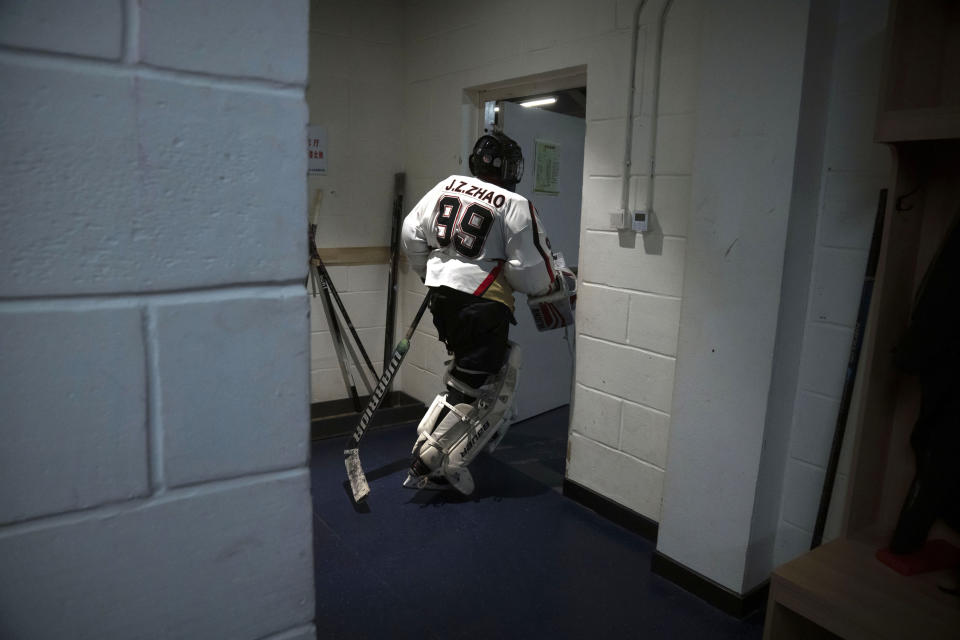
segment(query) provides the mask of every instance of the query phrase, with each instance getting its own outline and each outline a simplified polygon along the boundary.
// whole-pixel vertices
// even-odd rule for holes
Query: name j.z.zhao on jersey
[[[444,187],[445,190],[470,196],[489,203],[498,208],[502,206],[505,202],[505,197],[501,194],[496,194],[491,190],[484,189],[477,185],[469,185],[466,181],[454,179],[449,184]]]

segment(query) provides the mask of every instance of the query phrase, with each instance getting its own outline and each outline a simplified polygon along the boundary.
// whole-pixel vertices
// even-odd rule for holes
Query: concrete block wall
[[[597,65],[588,64],[588,106],[581,252],[589,257],[582,261],[577,317],[577,360],[567,477],[653,520],[659,521],[671,415],[684,268],[697,87],[701,2],[675,2],[667,17],[662,52],[652,233],[633,237],[609,229],[608,214],[620,207],[631,24],[634,3],[616,4],[616,34],[604,52],[597,51]],[[644,209],[649,185],[653,67],[658,35],[657,20],[664,3],[649,3],[642,14],[638,50],[629,207]]]
[[[443,388],[441,377],[444,371],[444,364],[449,358],[445,345],[438,340],[438,333],[432,321],[432,314],[426,310],[417,328],[397,379],[397,387],[428,405]],[[397,340],[406,331],[413,321],[417,312],[428,291],[404,259],[401,263],[400,288],[402,292],[398,309],[397,326]]]
[[[754,535],[753,525],[767,480],[762,473],[768,435],[766,425],[782,289],[783,270],[795,175],[809,8],[808,3],[736,1],[704,4],[694,163],[677,360],[662,507],[657,552],[738,594],[756,586],[746,574],[747,559],[765,541]]]
[[[655,520],[659,517],[682,287],[686,222],[688,211],[696,88],[700,3],[695,0],[677,0],[668,19],[664,48],[654,209],[657,213],[657,249],[649,249],[638,239],[635,246],[622,246],[617,232],[608,230],[608,214],[618,209],[621,184],[633,1],[619,0],[590,3],[573,1],[503,4],[508,20],[499,19],[498,7],[473,7],[470,3],[410,2],[406,14],[406,164],[411,203],[449,173],[468,171],[465,157],[473,140],[463,140],[471,122],[461,109],[465,88],[578,65],[587,65],[587,125],[581,225],[581,294],[578,304],[577,368],[567,477]],[[648,182],[651,102],[650,85],[657,18],[663,2],[650,2],[642,17],[637,76],[647,83],[637,91],[631,181],[631,206],[642,205]],[[437,344],[427,317],[404,368],[403,389],[427,402],[438,389],[445,353]],[[419,281],[408,282],[404,311],[411,318],[422,296]],[[483,41],[483,47],[464,47],[464,42]]]
[[[386,0],[369,0],[353,3],[330,0],[311,0],[308,84],[306,96],[310,123],[328,128],[328,166],[326,175],[308,176],[308,196],[311,206],[319,201],[318,246],[322,248],[389,246],[394,193],[394,174],[402,170],[402,138],[404,97],[402,36],[404,28],[402,3]],[[378,373],[382,368],[388,273],[386,264],[331,267],[331,277]],[[312,301],[311,342],[311,396],[313,403],[348,397],[319,298]]]
[[[888,2],[884,0],[847,0],[838,6],[835,50],[823,158],[810,286],[803,328],[801,355],[783,483],[773,564],[785,562],[809,549],[839,407],[880,190],[890,184],[890,153],[886,146],[872,142],[872,129],[879,91]],[[846,490],[850,435],[848,431],[831,504],[825,539],[836,536]]]
[[[308,13],[306,2],[46,2],[6,2],[0,8],[0,192],[0,413],[0,611],[0,637],[20,638],[200,637],[247,638],[314,637],[309,458],[308,302],[302,284],[306,272],[304,127]]]

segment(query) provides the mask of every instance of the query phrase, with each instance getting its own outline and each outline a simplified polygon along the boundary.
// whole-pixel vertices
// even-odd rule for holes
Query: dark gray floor
[[[480,455],[472,467],[479,487],[469,498],[455,493],[415,492],[401,487],[414,437],[415,423],[367,434],[359,449],[372,493],[360,508],[351,501],[342,458],[343,440],[315,442],[312,459],[318,638],[671,638],[757,639],[761,637],[762,619],[759,614],[741,623],[649,571],[653,544],[561,495],[568,414],[565,406],[513,426],[494,455]]]

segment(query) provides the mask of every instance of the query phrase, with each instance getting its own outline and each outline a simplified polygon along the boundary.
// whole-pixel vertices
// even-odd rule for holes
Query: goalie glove
[[[577,284],[576,275],[569,269],[564,266],[555,270],[554,287],[544,295],[538,296],[528,296],[527,302],[536,325],[539,331],[546,331],[567,326],[573,324],[577,293]]]

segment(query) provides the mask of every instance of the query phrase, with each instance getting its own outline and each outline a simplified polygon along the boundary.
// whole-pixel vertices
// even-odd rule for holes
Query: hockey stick
[[[310,257],[309,264],[308,280],[313,279],[314,296],[318,295],[317,286],[323,291],[321,300],[347,392],[351,397],[356,411],[360,411],[361,406],[351,372],[344,353],[345,347],[357,367],[357,372],[368,392],[372,393],[370,385],[362,369],[361,364],[349,341],[343,335],[332,306],[331,293],[372,375],[376,379],[376,372],[369,358],[323,262],[320,257],[316,242],[317,227],[322,191],[318,190],[312,210],[309,216],[308,239]]]
[[[317,224],[319,216],[319,201],[323,199],[318,191],[318,198],[310,215],[308,233],[311,271],[315,279],[319,281],[326,300],[329,301],[331,293],[339,309],[344,321],[347,326],[373,377],[377,376],[376,372],[370,359],[343,303],[321,258],[316,243]],[[358,372],[369,392],[370,387],[362,371],[359,360],[350,345],[349,340],[343,339],[343,342],[357,366]],[[337,326],[336,334],[340,338],[341,330]],[[325,309],[329,322],[331,313]]]
[[[343,336],[333,308],[327,281],[317,272],[314,264],[314,279],[319,281],[322,306],[326,317],[329,330],[345,385],[354,405],[355,410],[359,411],[361,406],[355,383],[351,372],[350,365],[347,361],[344,349],[345,344],[349,346]],[[358,362],[358,374],[363,375]]]
[[[388,292],[385,328],[384,353],[384,362],[388,362],[394,343],[394,329],[395,325],[400,235],[403,218],[403,204],[405,180],[405,173],[396,173],[394,177],[395,181],[394,190],[395,195],[392,219],[390,254],[390,263],[388,275]]]
[[[316,266],[326,282],[328,291],[332,294],[334,300],[348,329],[362,356],[366,365],[374,378],[378,376],[375,369],[351,320],[343,303],[321,258],[318,255],[310,260]],[[353,353],[354,360],[358,363],[359,370],[359,361]],[[349,343],[347,345],[349,349]]]
[[[875,221],[861,293],[856,321],[847,364],[847,368],[829,456],[810,548],[815,550],[822,542],[831,501],[850,408],[862,345],[876,274],[883,234],[883,229],[887,198],[887,189],[880,189]]]
[[[397,344],[389,361],[384,367],[384,371],[377,384],[354,432],[350,438],[344,452],[345,465],[354,501],[359,503],[371,492],[359,458],[358,445],[369,425],[371,418],[379,406],[385,393],[409,349],[411,338],[428,305],[431,295],[428,291],[412,323],[406,332],[405,336]]]

